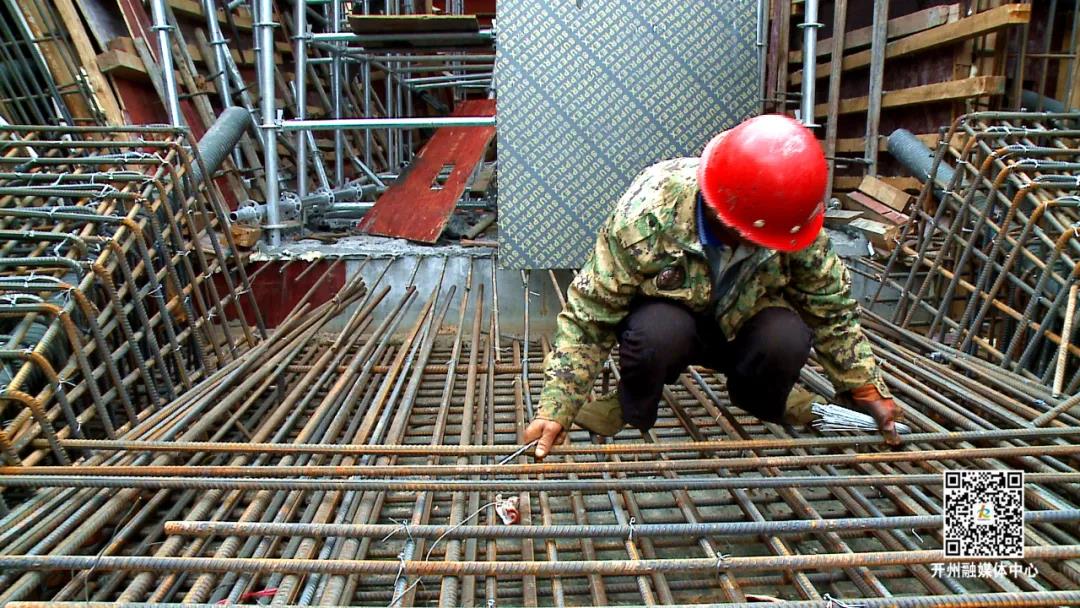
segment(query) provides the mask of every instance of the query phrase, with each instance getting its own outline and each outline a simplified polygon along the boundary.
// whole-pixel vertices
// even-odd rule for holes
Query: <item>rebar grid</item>
[[[50,461],[65,463],[78,457],[59,444],[64,438],[113,439],[200,382],[206,376],[258,342],[263,329],[244,269],[237,258],[217,188],[192,174],[208,174],[184,131],[156,128],[125,129],[12,127],[0,131],[0,323],[4,340],[0,348],[0,419],[4,420],[0,444],[7,462],[18,467]],[[30,447],[37,438],[48,440],[48,452]]]
[[[1068,295],[1078,279],[1080,182],[1079,114],[981,112],[960,117],[942,136],[923,189],[882,276],[883,283],[901,290],[893,321],[919,331],[964,353],[978,356],[1051,388],[1054,395],[1075,393],[1080,386],[1080,351],[1063,333],[1074,325],[1065,319],[1076,316],[1075,298]]]
[[[1060,605],[1077,601],[1080,474],[1075,469],[1078,420],[1067,411],[1037,428],[1031,423],[1054,405],[1043,386],[933,342],[871,314],[865,318],[869,336],[914,430],[900,451],[881,451],[878,436],[832,434],[762,423],[729,404],[721,376],[695,367],[666,390],[658,426],[646,434],[628,430],[604,442],[578,430],[541,465],[518,453],[529,402],[538,399],[547,339],[521,335],[492,340],[498,317],[497,295],[475,283],[472,270],[463,286],[446,281],[432,293],[418,293],[413,284],[389,286],[386,270],[368,286],[353,278],[330,303],[296,310],[269,338],[231,359],[186,393],[112,439],[57,439],[62,448],[86,454],[74,467],[3,468],[0,479],[12,510],[0,520],[0,602],[60,602],[231,603],[395,605],[740,605],[761,595],[802,601],[805,606],[840,606],[836,601],[895,606]],[[1013,468],[1027,471],[1027,558],[1040,572],[1033,578],[966,579],[937,576],[930,567],[941,562],[942,471],[957,468]],[[820,392],[830,392],[816,366],[810,365],[803,381]],[[446,259],[399,259],[414,276],[422,264],[447,264]],[[519,522],[506,526],[500,513],[516,497]],[[346,319],[337,332],[326,331],[334,317]],[[597,389],[618,375],[612,364]],[[47,451],[49,443],[38,438],[29,448]]]

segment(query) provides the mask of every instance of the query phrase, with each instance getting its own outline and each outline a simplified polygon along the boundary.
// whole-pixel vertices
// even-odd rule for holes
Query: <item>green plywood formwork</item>
[[[640,169],[661,159],[698,154],[711,136],[753,114],[759,106],[759,78],[757,0],[682,0],[671,2],[640,0],[605,2],[586,0],[504,0],[498,3],[497,85],[501,264],[509,268],[575,268],[584,261],[598,228],[623,190]]]

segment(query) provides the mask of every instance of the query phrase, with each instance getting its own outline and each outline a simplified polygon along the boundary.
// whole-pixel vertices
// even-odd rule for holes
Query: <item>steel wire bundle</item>
[[[812,404],[811,412],[818,417],[811,423],[814,428],[824,433],[852,431],[871,432],[877,431],[876,423],[871,416],[842,407],[837,404]],[[911,427],[901,422],[896,424],[896,431],[900,434],[911,434]]]

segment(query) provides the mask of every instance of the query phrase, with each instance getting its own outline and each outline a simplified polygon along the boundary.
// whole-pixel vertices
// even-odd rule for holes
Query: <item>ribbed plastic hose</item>
[[[207,171],[212,175],[236,146],[247,129],[252,128],[253,124],[250,113],[239,105],[224,110],[198,143],[198,150]],[[203,178],[202,169],[197,163],[193,168],[193,176],[197,183]]]

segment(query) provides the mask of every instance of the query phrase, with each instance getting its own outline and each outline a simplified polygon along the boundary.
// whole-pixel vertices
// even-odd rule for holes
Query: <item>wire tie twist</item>
[[[717,576],[723,573],[729,566],[728,560],[731,556],[729,554],[719,553],[717,555],[717,562],[716,566]]]
[[[395,580],[395,588],[397,583],[402,577],[404,575],[406,567],[406,561],[404,551],[398,553],[399,567]]]
[[[827,593],[822,597],[828,602],[827,604],[828,608],[865,608],[866,604],[865,602],[847,602],[833,597]]]
[[[629,529],[628,538],[628,542],[633,542],[634,533],[636,521],[636,517],[631,516],[628,522]]]
[[[385,542],[388,540],[400,531],[403,531],[410,540],[412,540],[411,532],[406,524],[402,521],[397,520],[393,518],[390,518],[391,521],[397,524],[398,527],[393,530],[383,537],[380,542]]]

